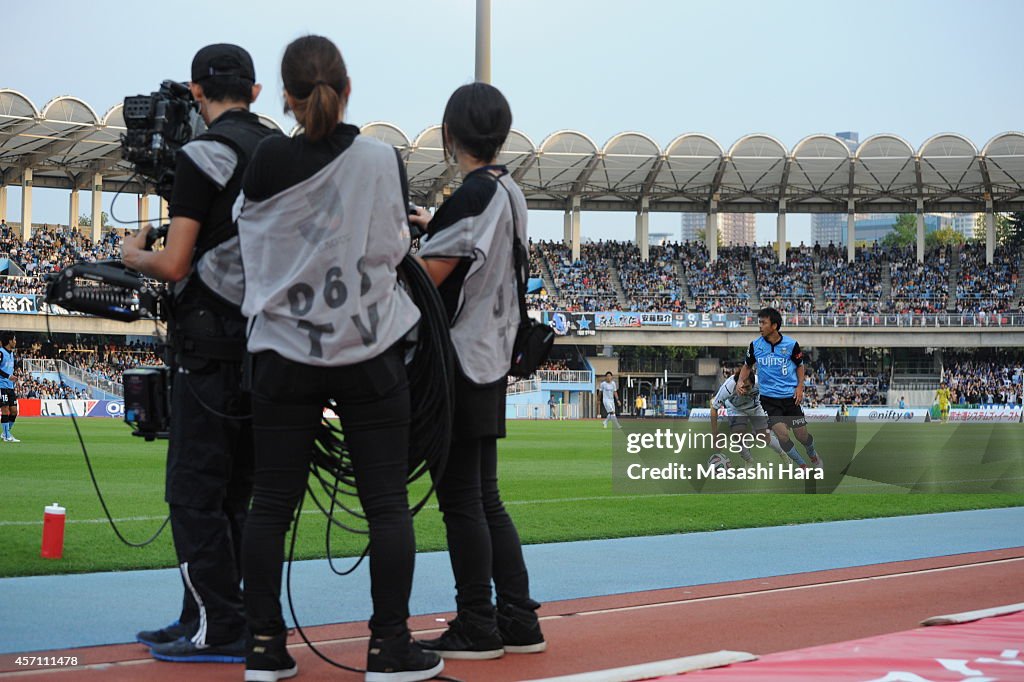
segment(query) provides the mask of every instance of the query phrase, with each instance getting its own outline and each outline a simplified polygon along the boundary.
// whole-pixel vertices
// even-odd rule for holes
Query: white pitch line
[[[957,566],[911,571],[887,575],[827,582],[807,585],[776,588],[726,595],[722,595],[648,604],[576,612],[572,613],[540,617],[541,621],[550,621],[563,618],[598,615],[643,610],[668,606],[701,603],[769,594],[836,586],[841,585],[965,569],[1018,561],[1024,561],[1024,557],[1018,557]],[[125,665],[134,665],[155,663],[155,659],[140,659],[113,663],[103,663],[56,669],[52,668],[0,673],[0,677],[18,677],[46,673],[104,669]],[[327,640],[313,641],[316,646],[367,641],[368,637],[364,635]],[[415,634],[428,634],[442,632],[443,628],[442,629],[414,630]],[[286,645],[290,649],[296,649],[306,645],[300,641]]]
[[[947,567],[917,570],[891,574],[802,585],[778,588],[770,588],[756,591],[672,601],[578,612],[570,615],[574,617],[596,615],[636,610],[643,610],[668,606],[742,598],[761,595],[836,586],[904,577],[981,567],[1003,563],[1024,561],[1024,557],[1015,557]]]

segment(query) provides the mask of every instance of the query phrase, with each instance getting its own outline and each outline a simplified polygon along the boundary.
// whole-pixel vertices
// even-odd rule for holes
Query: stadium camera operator
[[[240,542],[252,488],[253,454],[250,407],[241,389],[241,369],[245,348],[245,321],[240,312],[241,262],[236,228],[231,215],[245,169],[258,143],[273,132],[248,110],[261,91],[250,54],[236,45],[216,44],[202,48],[192,60],[190,91],[209,130],[184,146],[178,154],[169,208],[171,219],[163,251],[146,251],[147,226],[122,242],[124,264],[156,279],[176,283],[169,307],[169,337],[173,355],[170,439],[167,461],[165,498],[169,505],[173,539],[185,588],[181,615],[176,622],[159,630],[139,632],[137,637],[160,660],[198,662],[244,662],[246,625],[240,589]]]

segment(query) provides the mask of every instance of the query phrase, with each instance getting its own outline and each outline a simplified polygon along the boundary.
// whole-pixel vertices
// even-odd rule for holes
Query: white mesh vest
[[[460,367],[468,379],[477,384],[491,384],[506,377],[511,364],[512,350],[520,318],[513,261],[513,209],[520,240],[527,244],[527,209],[524,194],[507,173],[496,180],[500,185],[481,214],[466,217],[438,232],[422,243],[418,254],[423,257],[455,257],[468,259],[472,261],[463,283],[456,315],[450,331]]]
[[[410,237],[394,148],[374,139],[358,136],[349,148],[312,177],[263,201],[243,200],[237,225],[246,282],[241,313],[253,319],[247,347],[252,352],[272,350],[289,359],[312,366],[341,366],[355,364],[377,356],[405,335],[419,319],[419,311],[403,289],[397,285],[396,268],[408,251]]]

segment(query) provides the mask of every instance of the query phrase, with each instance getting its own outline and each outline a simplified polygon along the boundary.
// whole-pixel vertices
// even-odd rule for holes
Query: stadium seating
[[[996,247],[993,263],[987,266],[985,262],[985,246],[978,244],[964,245],[959,254],[959,272],[957,277],[956,300],[956,311],[964,313],[982,313],[1004,312],[1011,310],[1019,279],[1019,269],[1017,258],[1012,257],[1004,247]]]
[[[951,353],[944,359],[943,383],[950,389],[952,402],[956,404],[1003,404],[1024,405],[1024,353],[1019,350],[1001,350],[983,354]]]
[[[983,245],[967,245],[958,253],[951,247],[929,250],[923,264],[918,264],[914,248],[857,247],[854,262],[848,264],[844,247],[790,248],[785,264],[778,263],[774,247],[723,246],[718,251],[718,259],[713,264],[704,245],[700,242],[651,246],[648,263],[639,259],[639,251],[631,242],[602,242],[582,245],[580,260],[572,264],[569,248],[558,242],[538,242],[532,246],[531,262],[534,275],[547,276],[555,287],[544,296],[531,299],[532,306],[540,310],[592,311],[597,310],[723,312],[750,313],[757,307],[772,306],[788,314],[842,314],[865,315],[1019,312],[1019,257],[997,248],[994,264],[986,266]],[[820,292],[814,289],[820,276]],[[958,283],[951,293],[951,281]]]

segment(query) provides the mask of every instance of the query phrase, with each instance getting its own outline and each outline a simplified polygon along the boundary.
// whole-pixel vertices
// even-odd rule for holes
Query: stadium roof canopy
[[[714,199],[719,212],[777,212],[782,208],[789,213],[914,212],[919,206],[929,212],[984,212],[988,198],[994,211],[1024,210],[1024,132],[1005,132],[994,137],[982,147],[953,132],[932,136],[916,150],[900,137],[889,134],[872,135],[852,154],[842,140],[830,135],[810,135],[790,150],[770,135],[747,134],[727,149],[707,135],[688,133],[676,138],[663,148],[641,132],[616,134],[601,147],[582,132],[566,130],[552,133],[538,145],[522,132],[513,130],[499,160],[508,165],[522,187],[532,209],[566,210],[577,200],[582,210],[708,212]],[[87,102],[71,96],[56,97],[40,109],[16,90],[0,89],[0,182],[9,185],[20,183],[23,169],[32,169],[32,186],[69,189],[91,187],[95,174],[101,174],[103,191],[141,192],[143,188],[131,180],[131,171],[120,158],[119,137],[125,129],[120,103],[100,116]],[[413,138],[391,123],[377,122],[363,126],[362,132],[398,147],[406,161],[414,201],[432,205],[456,179],[443,154],[439,126],[432,126]],[[282,129],[276,121],[261,116],[267,126]]]

